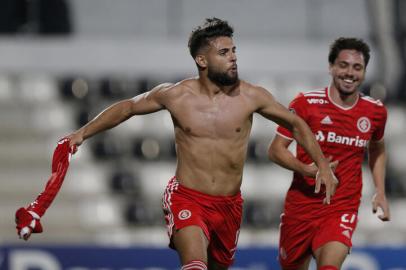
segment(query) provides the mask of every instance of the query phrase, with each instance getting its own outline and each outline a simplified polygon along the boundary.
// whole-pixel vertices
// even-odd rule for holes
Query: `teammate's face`
[[[334,63],[330,65],[330,73],[332,77],[333,81],[333,85],[338,91],[342,95],[348,96],[354,94],[357,90],[360,85],[364,80],[365,76],[365,63],[363,55],[361,52],[354,50],[342,50],[338,55]]]
[[[207,55],[207,70],[209,79],[218,84],[223,85],[231,85],[235,84],[238,80],[237,60],[236,53],[236,48],[234,44],[232,39],[228,37],[219,37],[210,41],[210,46]]]

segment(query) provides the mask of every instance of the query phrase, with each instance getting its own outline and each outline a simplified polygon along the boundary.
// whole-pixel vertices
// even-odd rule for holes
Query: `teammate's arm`
[[[86,139],[96,134],[114,127],[135,115],[141,115],[155,112],[164,109],[162,101],[163,92],[173,85],[168,83],[166,84],[162,84],[157,86],[150,91],[139,95],[133,98],[120,101],[107,108],[85,125],[66,137],[71,140],[70,145],[80,145]]]
[[[292,141],[293,140],[285,138],[277,133],[273,140],[268,149],[268,156],[270,160],[281,166],[285,168],[299,173],[303,175],[315,178],[318,170],[317,166],[313,163],[308,165],[302,162],[294,156],[288,148]]]
[[[372,201],[373,213],[376,213],[379,207],[383,213],[377,216],[383,221],[390,221],[390,216],[389,205],[385,193],[385,174],[386,156],[385,145],[383,140],[380,141],[370,141],[368,149],[368,158],[369,164],[372,174],[372,176],[376,190]]]
[[[305,150],[314,161],[319,169],[316,178],[316,184],[315,191],[317,194],[320,190],[321,184],[324,184],[326,188],[326,202],[330,204],[330,198],[335,192],[336,186],[338,183],[333,174],[329,166],[328,160],[324,156],[319,145],[310,129],[303,119],[288,111],[285,107],[278,103],[268,91],[264,88],[256,87],[256,100],[259,107],[257,111],[259,113],[266,118],[271,120],[291,131],[295,139]]]

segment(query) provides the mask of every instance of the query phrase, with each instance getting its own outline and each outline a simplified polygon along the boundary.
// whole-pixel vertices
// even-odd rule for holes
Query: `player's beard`
[[[220,72],[214,69],[209,66],[208,69],[208,78],[215,83],[222,86],[229,86],[233,85],[237,83],[239,79],[238,77],[238,73],[239,72],[235,71],[234,76],[230,75],[226,72]]]
[[[343,83],[342,79],[334,79],[334,83],[336,88],[341,96],[350,96],[357,92],[358,89],[361,83],[357,80],[352,87],[346,87],[344,81]]]

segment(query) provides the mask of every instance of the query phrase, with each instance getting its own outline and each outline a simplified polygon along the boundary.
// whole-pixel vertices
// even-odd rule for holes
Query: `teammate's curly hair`
[[[205,22],[201,25],[197,27],[191,32],[188,43],[189,50],[192,57],[195,58],[199,50],[204,47],[208,46],[211,39],[224,36],[227,37],[232,37],[234,32],[233,28],[229,25],[227,21],[214,17],[212,18],[206,18]]]
[[[335,61],[339,54],[341,50],[355,50],[362,53],[364,57],[365,64],[365,68],[367,66],[370,58],[370,49],[367,43],[365,42],[361,39],[354,38],[340,37],[333,42],[330,47],[330,50],[328,58],[330,64],[334,64]]]

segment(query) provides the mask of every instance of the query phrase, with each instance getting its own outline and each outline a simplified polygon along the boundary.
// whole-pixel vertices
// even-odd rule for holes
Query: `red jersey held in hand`
[[[73,149],[69,147],[69,139],[61,139],[58,144],[54,151],[52,163],[52,173],[47,183],[44,191],[38,195],[35,201],[31,203],[27,209],[28,211],[32,211],[36,213],[41,217],[42,217],[47,209],[51,204],[58,192],[62,185],[63,181],[68,169],[71,156],[73,152]]]
[[[33,202],[26,208],[21,207],[16,211],[15,218],[17,233],[23,240],[28,240],[31,233],[40,233],[43,231],[40,219],[44,214],[53,201],[61,187],[68,169],[71,156],[74,152],[76,146],[70,147],[70,140],[65,138],[59,141],[57,146],[54,151],[52,165],[52,173],[47,183],[43,192],[39,194],[34,202]]]

